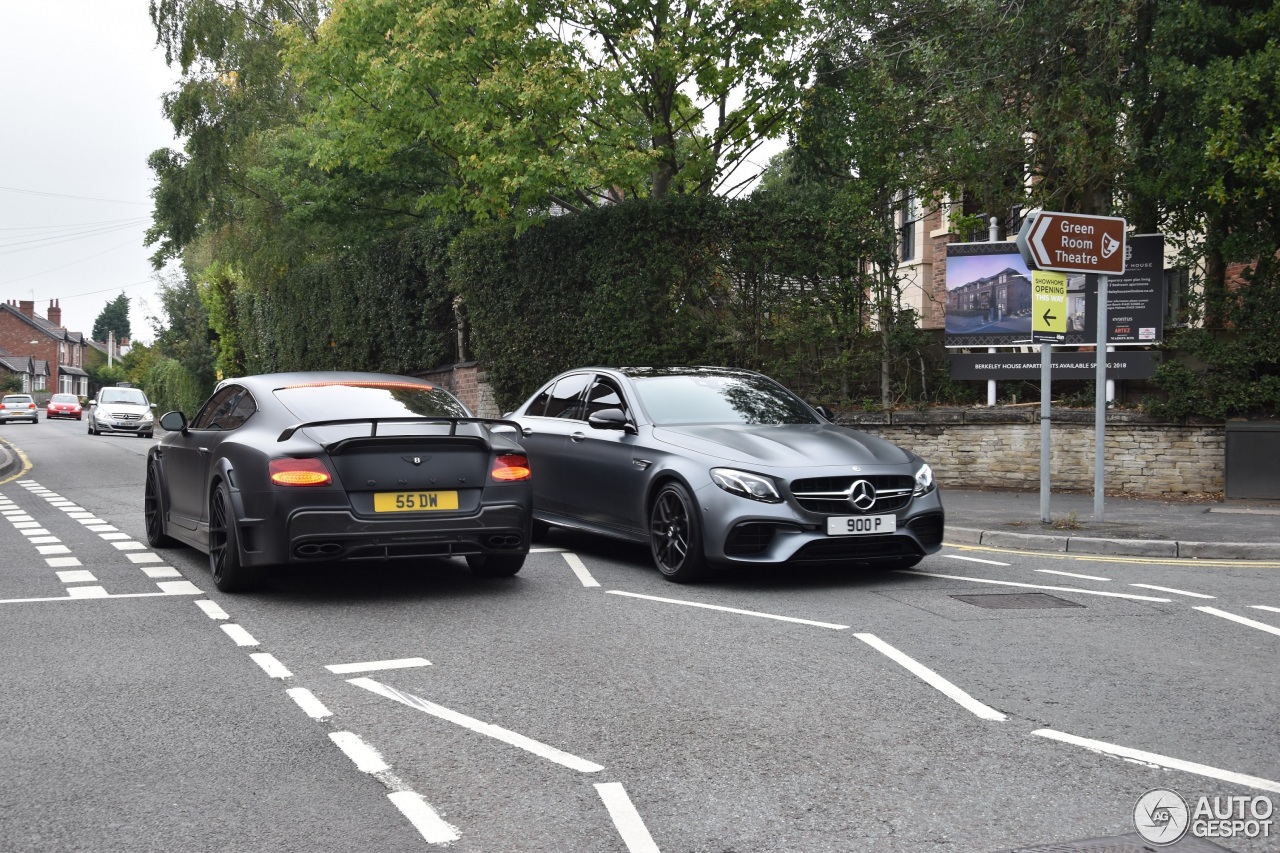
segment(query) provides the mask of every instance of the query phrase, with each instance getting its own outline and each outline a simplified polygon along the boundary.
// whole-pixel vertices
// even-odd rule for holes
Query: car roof
[[[757,372],[740,368],[717,366],[689,366],[670,365],[666,366],[621,366],[582,368],[584,370],[592,369],[613,371],[629,378],[643,378],[677,376],[721,376],[758,377],[764,375]]]
[[[424,379],[395,374],[375,373],[352,371],[300,371],[265,374],[261,374],[225,379],[218,387],[235,384],[244,386],[257,395],[288,387],[348,382],[387,383],[409,383],[428,388],[440,387]]]

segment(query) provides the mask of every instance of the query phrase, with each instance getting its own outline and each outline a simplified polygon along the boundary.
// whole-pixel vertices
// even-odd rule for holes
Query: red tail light
[[[521,481],[529,479],[531,474],[527,457],[522,455],[500,455],[495,459],[491,474],[494,481],[507,482]]]
[[[321,486],[330,484],[332,479],[328,471],[319,459],[311,458],[283,458],[270,461],[269,466],[270,479],[274,484],[284,486]]]

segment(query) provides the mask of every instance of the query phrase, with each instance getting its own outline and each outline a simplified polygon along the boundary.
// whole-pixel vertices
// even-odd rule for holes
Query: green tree
[[[102,342],[107,342],[110,332],[114,332],[114,339],[118,345],[120,341],[131,339],[131,327],[129,319],[129,304],[127,296],[122,292],[119,296],[107,303],[96,319],[93,329],[93,339]]]
[[[417,206],[482,216],[510,216],[556,204],[572,210],[630,196],[732,191],[735,171],[764,139],[782,134],[796,109],[803,69],[787,57],[809,26],[803,3],[792,0],[654,0],[623,4],[584,0],[555,0],[534,4],[446,0],[350,0],[337,7],[312,38],[302,27],[291,29],[289,62],[316,100],[310,123],[318,166],[379,174],[408,161],[442,176],[438,186],[424,187]]]

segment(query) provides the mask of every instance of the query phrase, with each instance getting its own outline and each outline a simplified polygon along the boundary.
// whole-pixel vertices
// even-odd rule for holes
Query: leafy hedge
[[[511,223],[463,232],[452,244],[450,276],[466,307],[475,357],[484,363],[500,406],[510,409],[558,371],[588,364],[725,364],[762,370],[811,398],[832,402],[879,397],[882,339],[869,331],[873,292],[883,284],[866,272],[884,229],[842,219],[821,203],[760,193],[746,200],[730,202],[712,198],[676,197],[661,202],[635,201],[551,220],[521,232]],[[920,359],[908,348],[900,376],[915,376]],[[912,314],[885,313],[889,325],[915,326]],[[931,352],[929,371],[940,376],[940,352]]]
[[[406,373],[451,361],[454,351],[452,295],[447,278],[447,247],[454,234],[451,230],[423,229],[405,232],[388,241],[360,250],[341,252],[282,275],[267,288],[240,287],[236,293],[238,321],[247,370],[252,373],[298,370],[343,369]]]
[[[343,369],[412,373],[459,360],[455,300],[466,325],[465,355],[484,364],[501,408],[512,408],[557,371],[589,364],[722,364],[762,370],[815,401],[837,404],[881,399],[882,355],[890,353],[889,377],[897,400],[944,388],[945,360],[909,311],[894,310],[891,284],[869,272],[892,246],[891,233],[880,224],[838,215],[838,205],[820,197],[758,192],[744,201],[678,195],[661,202],[638,200],[527,224],[503,222],[466,229],[419,227],[366,248],[349,248],[279,272],[270,285],[250,284],[227,272],[207,271],[202,297],[215,328],[220,362],[250,372]]]

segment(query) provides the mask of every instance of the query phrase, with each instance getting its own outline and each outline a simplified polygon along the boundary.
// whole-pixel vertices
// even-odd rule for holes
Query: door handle
[[[570,439],[575,443],[582,442],[585,438],[585,434],[581,432],[575,432],[570,435]]]
[[[205,447],[196,448],[201,455],[207,455],[209,452],[209,448]]]

